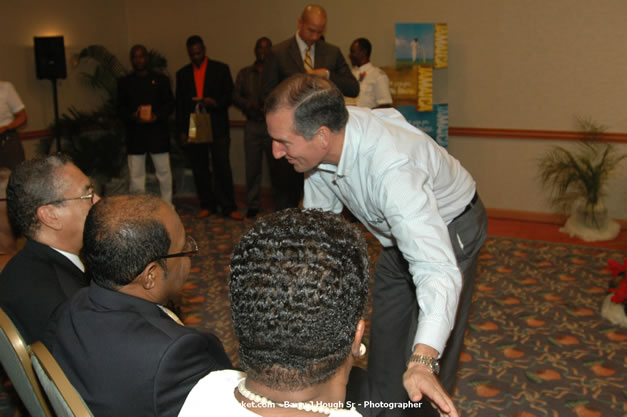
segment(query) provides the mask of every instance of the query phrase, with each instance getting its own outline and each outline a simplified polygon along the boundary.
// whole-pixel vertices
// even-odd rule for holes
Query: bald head
[[[122,195],[104,198],[93,206],[85,221],[83,255],[87,269],[91,272],[93,279],[98,285],[114,290],[132,282],[149,263],[169,252],[171,240],[163,218],[178,215],[164,201],[154,196],[146,195]]]
[[[298,20],[298,35],[306,44],[310,46],[316,43],[325,32],[327,19],[326,12],[320,5],[307,5]]]

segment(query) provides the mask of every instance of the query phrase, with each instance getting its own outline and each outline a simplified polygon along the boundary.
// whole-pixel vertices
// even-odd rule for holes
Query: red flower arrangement
[[[609,292],[615,294],[610,298],[613,303],[625,305],[627,310],[627,258],[625,258],[622,265],[612,259],[609,259],[607,269],[612,273],[612,277],[608,291]]]

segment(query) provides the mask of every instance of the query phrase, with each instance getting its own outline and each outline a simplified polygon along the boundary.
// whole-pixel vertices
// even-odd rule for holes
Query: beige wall
[[[373,62],[377,65],[391,65],[394,61],[394,22],[446,22],[449,26],[448,100],[451,126],[518,129],[574,130],[577,115],[591,118],[606,125],[614,132],[627,132],[627,115],[625,111],[627,54],[623,53],[627,4],[624,0],[555,0],[548,2],[537,0],[504,1],[500,0],[397,0],[386,2],[371,0],[321,1],[329,16],[327,40],[339,46],[346,52],[351,41],[358,36],[367,36],[373,44]],[[305,3],[291,0],[236,0],[225,2],[198,0],[175,2],[163,0],[122,0],[103,2],[56,1],[52,3],[41,1],[4,1],[0,3],[0,15],[11,17],[0,48],[0,56],[12,58],[0,67],[0,79],[12,79],[26,103],[30,116],[29,131],[46,127],[52,120],[50,82],[35,80],[31,36],[56,31],[66,36],[67,55],[91,43],[102,43],[125,61],[127,50],[133,43],[140,42],[163,53],[169,60],[170,75],[187,62],[184,45],[186,37],[194,33],[204,37],[209,57],[229,63],[234,78],[239,69],[252,61],[252,45],[259,36],[266,35],[276,42],[293,34],[296,29],[296,19]],[[550,212],[536,179],[536,160],[554,143],[528,140],[465,138],[450,139],[450,151],[469,169],[476,179],[487,206],[493,208]],[[627,219],[627,166],[625,162],[612,185],[608,206],[613,217]],[[60,101],[62,109],[69,104],[86,105],[97,100],[76,83],[76,71],[70,72],[70,78],[60,85]],[[232,158],[236,183],[243,183],[242,131],[233,130]],[[236,110],[232,110],[233,119],[243,118]]]

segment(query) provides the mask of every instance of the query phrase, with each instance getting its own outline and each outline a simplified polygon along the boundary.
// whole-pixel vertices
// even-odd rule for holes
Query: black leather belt
[[[475,192],[469,204],[465,207],[464,211],[457,216],[456,217],[453,221],[457,220],[458,219],[466,213],[477,203],[478,199],[478,195],[476,191]]]

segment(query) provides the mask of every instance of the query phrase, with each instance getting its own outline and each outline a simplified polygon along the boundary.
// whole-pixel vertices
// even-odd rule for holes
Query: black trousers
[[[402,384],[402,376],[406,368],[406,362],[413,349],[413,340],[419,318],[419,312],[416,296],[416,289],[409,271],[407,262],[396,246],[382,250],[375,271],[373,299],[373,312],[371,324],[371,343],[368,364],[369,383],[373,396],[377,396],[387,402],[405,402],[410,400]],[[477,199],[476,203],[467,211],[448,225],[449,234],[459,267],[462,273],[463,284],[454,328],[450,335],[444,352],[440,361],[441,369],[439,378],[444,388],[451,394],[454,387],[455,379],[471,304],[479,252],[487,234],[487,216],[481,200]],[[393,416],[414,415],[424,415],[412,410],[397,410],[381,409],[377,415]],[[430,408],[429,402],[425,399],[422,404]]]
[[[275,209],[278,210],[289,208],[298,207],[304,188],[304,174],[295,171],[293,167],[285,158],[281,158],[272,162],[270,166],[275,203]]]
[[[220,208],[223,214],[227,215],[237,208],[235,202],[232,172],[230,162],[230,137],[214,138],[213,143],[207,144],[187,144],[186,151],[190,161],[194,178],[196,189],[200,202],[201,208],[216,212]]]

